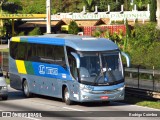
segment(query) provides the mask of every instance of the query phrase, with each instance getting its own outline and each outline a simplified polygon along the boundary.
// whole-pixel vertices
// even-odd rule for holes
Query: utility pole
[[[160,27],[160,0],[157,0],[157,25],[159,29]]]
[[[3,34],[2,32],[3,26],[3,21],[4,20],[0,19],[0,36],[4,35]],[[1,0],[0,3],[0,13],[2,16],[3,11],[2,13],[2,5],[4,1],[5,0]]]
[[[50,34],[51,32],[51,6],[50,8],[51,4],[51,0],[46,0],[46,18],[47,22],[46,20],[47,24],[46,26],[47,28],[47,34]]]

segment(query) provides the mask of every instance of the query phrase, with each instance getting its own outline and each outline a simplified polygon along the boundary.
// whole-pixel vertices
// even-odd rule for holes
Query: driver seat
[[[84,67],[80,67],[80,76],[83,77],[90,77],[89,71]]]

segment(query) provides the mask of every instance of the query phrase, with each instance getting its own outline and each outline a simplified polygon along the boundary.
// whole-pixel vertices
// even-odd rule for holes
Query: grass
[[[9,84],[10,84],[10,79],[8,78],[6,78],[6,83]]]
[[[141,98],[135,96],[131,96],[127,95],[125,98],[125,100],[123,102],[130,104],[134,104],[135,105],[147,107],[151,108],[160,109],[160,101],[156,100],[152,100]]]
[[[0,49],[0,52],[9,52],[9,49],[7,48],[5,49]]]

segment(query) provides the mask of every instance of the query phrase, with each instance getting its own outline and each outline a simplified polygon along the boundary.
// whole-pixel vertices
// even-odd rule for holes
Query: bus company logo
[[[46,74],[53,75],[58,75],[58,68],[49,67],[43,66],[45,65],[40,65],[39,68],[39,74],[44,74],[42,75]]]

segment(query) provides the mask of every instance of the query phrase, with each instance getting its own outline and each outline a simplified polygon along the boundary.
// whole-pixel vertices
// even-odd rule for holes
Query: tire
[[[2,96],[2,100],[7,100],[8,98],[8,96]]]
[[[74,102],[70,100],[70,96],[67,86],[64,90],[64,102],[68,105],[74,104],[72,103]]]
[[[31,97],[32,95],[29,90],[29,87],[26,79],[23,83],[23,92],[25,97]]]

